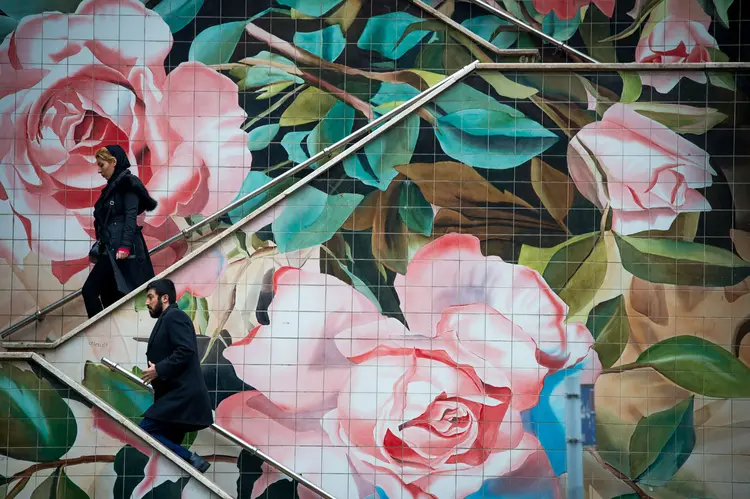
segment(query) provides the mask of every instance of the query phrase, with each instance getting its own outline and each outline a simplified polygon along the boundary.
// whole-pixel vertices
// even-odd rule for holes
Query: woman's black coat
[[[126,294],[155,276],[154,270],[142,232],[142,228],[137,225],[137,216],[147,210],[152,211],[158,203],[151,197],[142,182],[128,170],[115,171],[116,177],[108,183],[94,207],[94,216],[96,237],[103,245],[107,253],[99,258],[109,258],[113,265],[117,288],[121,293]],[[116,260],[115,256],[119,248],[129,249],[130,254],[127,259]]]
[[[212,425],[213,421],[210,399],[201,368],[194,326],[188,315],[173,304],[166,308],[160,316],[150,336],[146,353],[147,360],[156,366],[157,378],[152,381],[154,392],[154,404],[145,412],[144,416],[158,421],[177,424],[195,431]]]

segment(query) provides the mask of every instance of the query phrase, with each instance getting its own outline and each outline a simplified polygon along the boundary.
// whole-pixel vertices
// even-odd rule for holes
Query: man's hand
[[[145,383],[150,383],[158,377],[155,364],[148,361],[149,367],[143,371],[141,378]]]

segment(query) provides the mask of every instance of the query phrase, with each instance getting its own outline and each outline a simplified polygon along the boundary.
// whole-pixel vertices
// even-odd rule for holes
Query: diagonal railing
[[[433,97],[441,93],[458,81],[473,71],[479,62],[475,61],[383,115],[365,125],[346,137],[331,145],[249,193],[239,198],[205,218],[178,233],[149,250],[149,254],[153,254],[166,248],[177,241],[185,238],[196,231],[208,225],[228,213],[292,177],[301,171],[323,160],[330,160],[334,153],[353,141],[364,137],[365,142],[360,141],[364,145],[384,132],[378,130],[386,130],[407,116],[402,112],[406,109],[417,109]],[[37,321],[43,320],[46,315],[70,302],[82,294],[79,289],[11,325],[0,332],[0,339],[4,339],[19,330]],[[319,173],[296,183],[292,187],[296,186],[301,182],[308,182],[340,161],[336,160],[326,168],[318,168],[314,171]],[[415,102],[420,104],[414,108]]]
[[[230,204],[209,217],[182,232],[193,231],[259,195],[310,165],[326,157],[330,158],[323,164],[258,208],[160,273],[157,277],[165,277],[185,265],[202,252],[227,237],[272,206],[282,201],[387,131],[475,70],[479,63],[475,61],[371,122],[366,126],[326,148],[319,153]],[[74,336],[79,332],[108,314],[112,310],[144,291],[148,283],[144,283],[102,311],[53,342],[25,342],[3,343],[3,347],[21,349],[32,347],[43,348],[54,348]],[[37,320],[37,313],[32,315],[2,331],[0,338],[5,338],[25,325]],[[45,308],[44,315],[73,299],[66,297]],[[157,251],[178,239],[176,235],[152,250]],[[331,158],[334,152],[358,138],[356,142]]]
[[[296,481],[320,496],[327,499],[336,499],[332,495],[315,484],[270,456],[266,454],[255,446],[222,427],[214,423],[209,427],[214,431],[235,444],[254,455],[279,471],[294,481]],[[132,382],[152,392],[153,388],[150,384],[146,383],[134,374],[108,358],[104,357],[100,361],[111,370],[119,374],[128,379]]]

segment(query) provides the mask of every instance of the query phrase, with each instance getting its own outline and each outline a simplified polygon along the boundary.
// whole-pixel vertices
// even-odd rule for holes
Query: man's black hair
[[[171,280],[166,278],[162,278],[153,281],[148,284],[147,290],[153,290],[157,296],[158,299],[161,300],[161,296],[166,295],[170,304],[174,304],[176,301],[176,289],[174,284]]]

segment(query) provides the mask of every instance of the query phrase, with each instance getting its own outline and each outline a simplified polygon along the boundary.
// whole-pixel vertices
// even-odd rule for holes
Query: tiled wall
[[[231,233],[227,230],[252,208],[237,209],[212,228],[227,236],[174,273],[182,307],[193,319],[217,421],[339,497],[560,497],[566,484],[563,380],[575,373],[594,388],[596,439],[584,450],[585,497],[738,498],[750,496],[748,423],[750,372],[747,345],[750,261],[747,77],[745,73],[548,73],[532,71],[475,74],[292,197]],[[275,2],[149,2],[96,0],[65,8],[77,12],[24,18],[2,47],[3,184],[4,312],[7,323],[79,286],[85,277],[86,225],[99,185],[89,154],[101,143],[126,140],[138,173],[161,205],[141,222],[153,244],[279,174],[476,58],[493,60],[464,38],[449,36],[409,2],[290,0]],[[641,13],[629,2],[577,1],[569,19],[565,2],[500,2],[548,28],[571,29],[570,42],[604,61],[744,60],[741,2],[662,2]],[[45,355],[61,369],[84,383],[103,355],[128,367],[145,364],[145,341],[154,323],[139,297]],[[215,479],[242,497],[288,497],[295,487],[247,460],[214,469]],[[541,46],[473,6],[446,1],[439,8],[500,48]],[[80,307],[74,303],[36,328],[36,338],[55,338],[82,321]],[[162,267],[200,245],[195,242],[162,253]],[[239,455],[203,435],[206,454]],[[543,61],[563,60],[561,54],[544,48]]]

